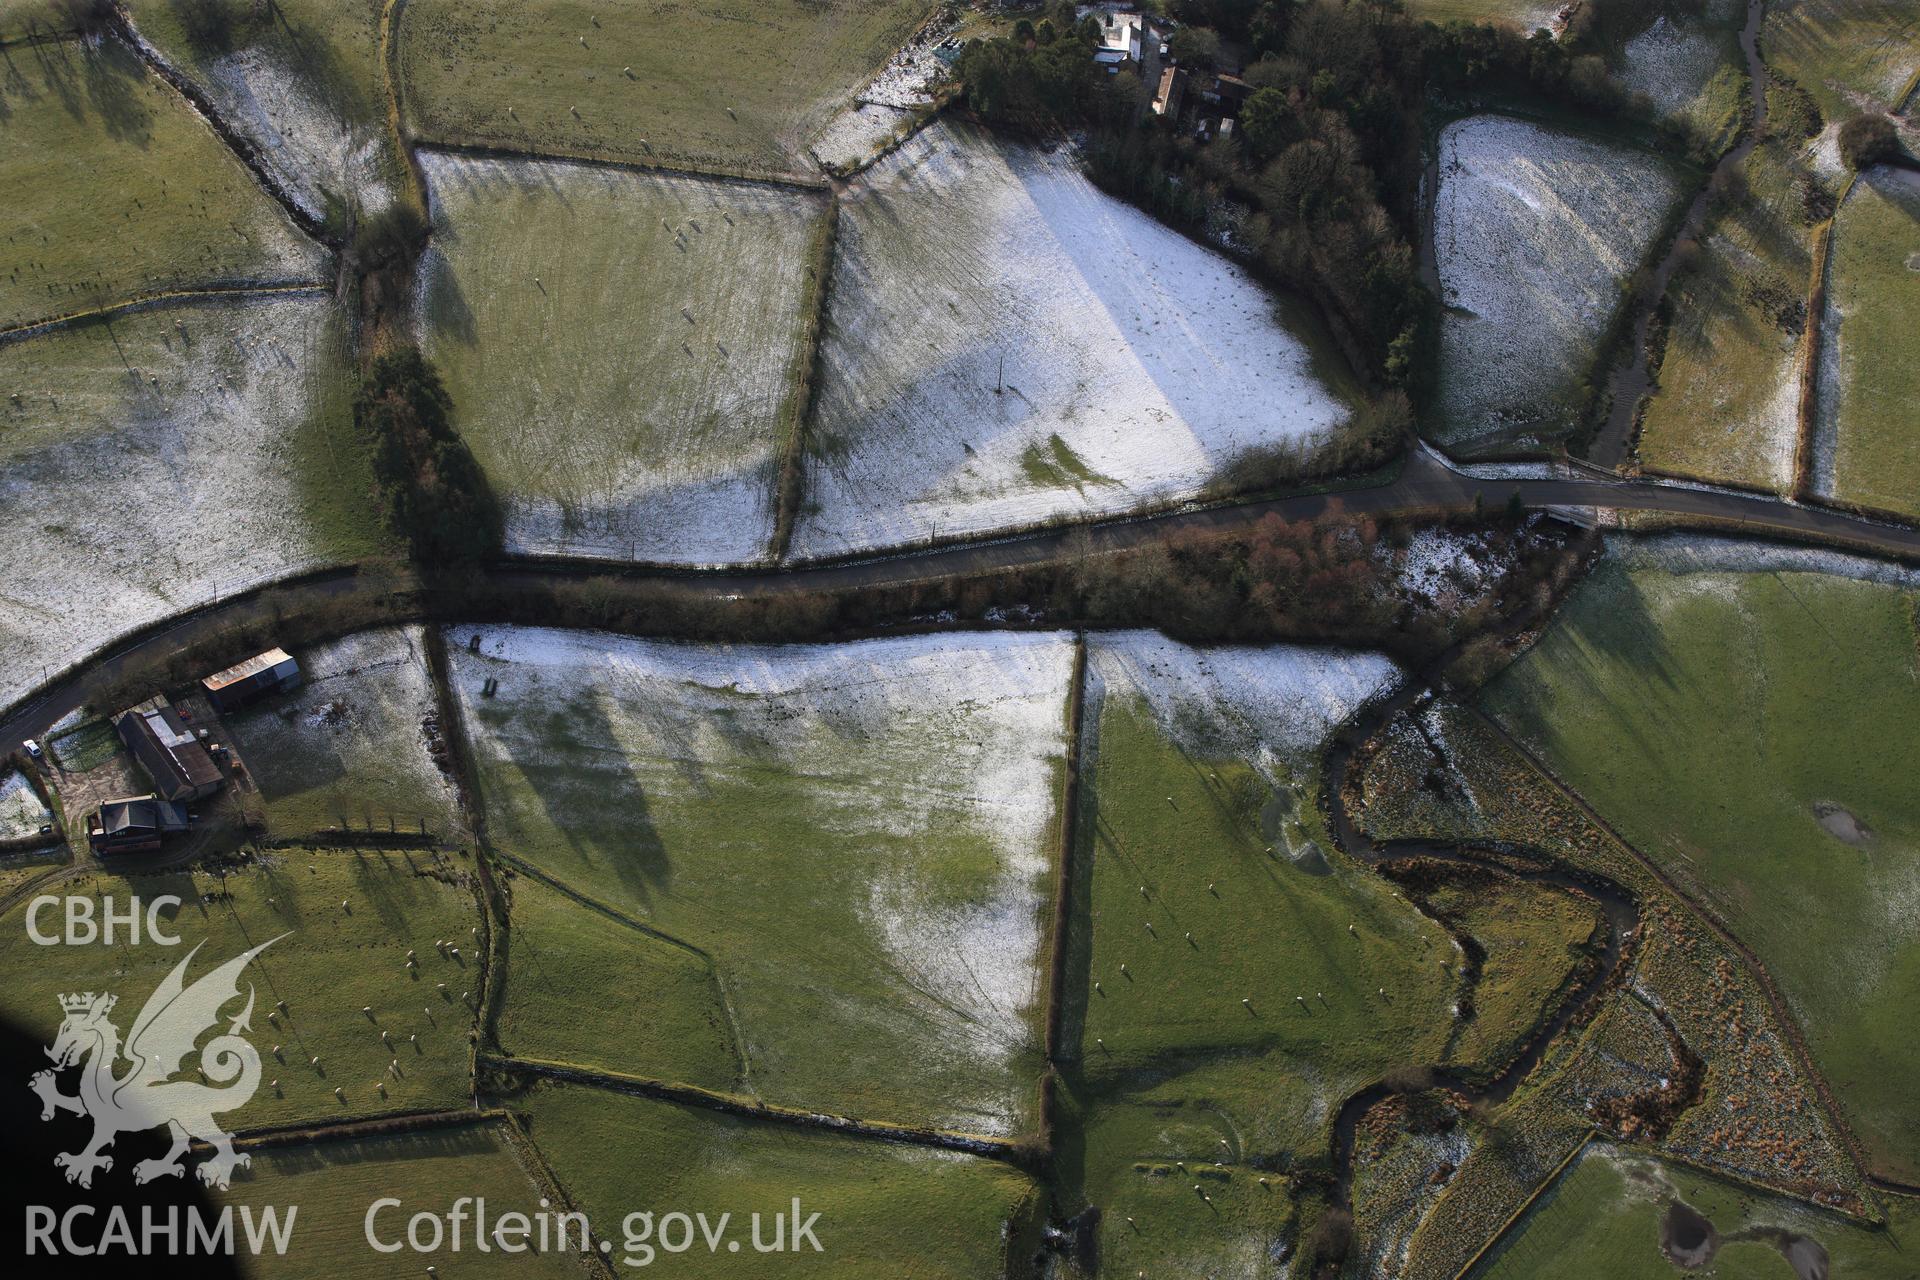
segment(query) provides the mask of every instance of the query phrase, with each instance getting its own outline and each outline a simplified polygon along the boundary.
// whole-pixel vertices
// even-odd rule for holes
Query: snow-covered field
[[[915,125],[916,114],[909,110],[884,104],[860,103],[837,116],[810,145],[813,155],[822,165],[835,172],[851,171],[865,164]]]
[[[1259,768],[1275,785],[1286,785],[1301,771],[1310,772],[1318,750],[1332,730],[1366,702],[1390,689],[1402,676],[1400,669],[1384,655],[1335,648],[1292,646],[1194,648],[1149,630],[1094,633],[1088,640],[1091,697],[1132,696],[1143,698],[1168,736],[1198,757],[1234,754]]]
[[[123,317],[110,326],[64,331],[0,347],[0,682],[0,706],[130,630],[233,592],[367,551],[375,539],[370,513],[358,523],[361,542],[344,545],[340,512],[365,499],[329,473],[332,442],[315,435],[352,426],[321,417],[323,399],[339,400],[348,368],[337,313],[324,296],[153,310]]]
[[[386,174],[383,130],[374,122],[353,123],[315,97],[300,76],[260,49],[248,48],[221,56],[208,66],[208,93],[223,116],[258,145],[261,159],[309,215],[325,218],[328,194],[357,207],[362,218],[379,212],[393,201]]]
[[[1676,115],[1698,95],[1727,56],[1724,34],[1699,19],[1677,21],[1662,13],[1646,30],[1628,41],[1623,51],[1623,63],[1616,77],[1627,91],[1645,93],[1662,115]]]
[[[1446,312],[1441,335],[1440,438],[1449,445],[1485,446],[1554,434],[1568,426],[1566,397],[1618,306],[1620,283],[1639,266],[1681,190],[1666,164],[1645,153],[1494,114],[1457,120],[1441,132],[1438,156],[1440,179],[1433,219],[1435,252]]]
[[[796,527],[793,552],[808,558],[1027,525],[1058,517],[1114,512],[1195,495],[1233,459],[1261,446],[1308,445],[1347,418],[1346,406],[1317,374],[1306,342],[1276,319],[1274,298],[1234,265],[1093,188],[1066,152],[1050,154],[995,140],[967,127],[943,123],[926,130],[852,183],[843,205],[817,407],[809,438],[808,509]]]
[[[773,528],[775,475],[800,407],[799,366],[824,203],[817,197],[771,187],[565,162],[480,159],[426,151],[421,157],[431,188],[436,235],[420,269],[419,322],[426,346],[447,379],[465,439],[509,506],[507,545],[513,551],[698,564],[738,563],[766,557]]]
[[[826,1078],[822,1054],[880,1054],[892,1088],[933,1090],[894,1107],[974,1130],[1017,1131],[1030,1105],[1031,1082],[1017,1068],[1034,1053],[1044,978],[1043,939],[1073,646],[1061,635],[1006,634],[908,637],[825,646],[741,647],[683,645],[572,631],[450,627],[454,682],[470,722],[493,839],[572,886],[610,901],[710,953],[739,1017],[752,1077],[772,1097],[808,1088],[843,1091],[856,1081]],[[817,1093],[808,1103],[830,1109],[837,1098]],[[466,648],[475,629],[483,636],[479,655]]]
[[[327,828],[416,830],[421,824],[443,838],[461,827],[455,788],[430,754],[428,728],[438,738],[434,701],[419,630],[409,628],[363,632],[296,654],[305,680],[299,689],[269,697],[225,719],[241,758],[265,804],[269,825],[276,836],[295,837]]]
[[[9,771],[0,775],[0,842],[32,837],[53,820],[51,812],[41,800],[25,776],[17,771]]]

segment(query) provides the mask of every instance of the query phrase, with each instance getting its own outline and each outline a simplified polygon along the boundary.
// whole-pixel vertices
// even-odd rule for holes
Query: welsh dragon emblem
[[[109,1018],[118,997],[90,992],[59,997],[65,1016],[48,1054],[56,1066],[33,1075],[30,1086],[43,1102],[43,1121],[64,1110],[92,1118],[95,1127],[91,1140],[78,1152],[56,1154],[54,1161],[70,1181],[89,1188],[95,1170],[111,1170],[112,1157],[104,1153],[119,1133],[168,1127],[173,1145],[164,1156],[139,1162],[132,1171],[136,1184],[185,1173],[182,1158],[195,1138],[213,1146],[214,1154],[196,1170],[207,1186],[227,1189],[233,1169],[250,1164],[250,1157],[234,1150],[231,1137],[212,1118],[247,1103],[259,1086],[262,1060],[242,1033],[249,1032],[255,992],[249,983],[246,1005],[227,1027],[200,1050],[197,1079],[173,1079],[203,1033],[218,1024],[222,1007],[238,997],[240,972],[279,937],[253,948],[186,986],[183,975],[200,947],[198,943],[147,999],[122,1044],[119,1028]],[[77,1096],[58,1093],[54,1072],[84,1061]],[[122,1075],[114,1071],[122,1058],[130,1065]]]

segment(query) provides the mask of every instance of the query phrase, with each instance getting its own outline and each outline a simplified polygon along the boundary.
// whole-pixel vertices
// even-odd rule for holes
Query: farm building
[[[1188,73],[1184,69],[1176,67],[1166,67],[1162,73],[1150,109],[1157,115],[1178,119],[1185,94]]]
[[[109,800],[87,819],[88,840],[93,850],[102,854],[157,850],[165,836],[186,831],[189,826],[189,817],[183,805],[162,800],[150,795]]]
[[[1143,15],[1137,12],[1118,12],[1110,10],[1093,14],[1099,25],[1099,43],[1094,52],[1095,61],[1108,65],[1117,65],[1131,61],[1137,63],[1142,60],[1145,25]]]
[[[222,776],[205,746],[185,726],[176,710],[163,695],[116,714],[113,720],[118,735],[152,779],[158,795],[168,801],[185,801],[200,798],[220,788]]]
[[[202,679],[202,686],[215,709],[223,713],[238,708],[265,694],[293,687],[300,683],[302,675],[298,662],[282,649],[275,647]]]

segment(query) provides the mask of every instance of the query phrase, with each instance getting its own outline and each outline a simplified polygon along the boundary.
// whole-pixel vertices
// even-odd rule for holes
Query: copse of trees
[[[1858,170],[1899,158],[1902,154],[1897,133],[1892,121],[1885,114],[1872,113],[1853,116],[1841,126],[1838,137],[1838,149],[1843,160],[1851,169]]]
[[[498,551],[505,525],[500,505],[487,478],[452,425],[452,400],[434,369],[416,347],[401,345],[373,359],[354,400],[354,421],[372,444],[375,481],[384,519],[391,531],[406,539],[416,561],[428,569],[460,569]]]

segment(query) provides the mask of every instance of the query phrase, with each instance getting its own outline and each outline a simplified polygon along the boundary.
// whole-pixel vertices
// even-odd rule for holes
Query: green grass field
[[[269,6],[246,0],[207,0],[187,7],[176,0],[133,0],[127,5],[137,30],[174,66],[192,77],[230,123],[260,149],[261,159],[313,213],[344,234],[355,213],[383,207],[406,177],[388,125],[386,77],[378,34],[383,0],[276,0]]]
[[[762,559],[769,553],[777,473],[803,410],[802,363],[824,273],[825,202],[790,190],[570,163],[477,159],[427,154],[437,232],[422,278],[420,327],[454,398],[463,435],[510,506],[508,545],[521,550],[703,563]]]
[[[59,5],[48,0],[0,0],[0,43],[10,44],[19,41],[70,37],[78,30],[69,15]]]
[[[1804,289],[1810,266],[1808,229],[1800,217],[1792,180],[1798,161],[1782,143],[1767,143],[1751,153],[1743,169],[1750,197],[1716,211],[1692,267],[1677,272],[1666,295],[1674,311],[1656,391],[1647,407],[1638,444],[1639,456],[1653,470],[1704,480],[1725,482],[1778,491],[1791,485],[1797,432],[1797,350],[1805,324]]]
[[[1463,1024],[1448,1057],[1463,1068],[1496,1071],[1515,1057],[1565,984],[1604,921],[1595,904],[1545,886],[1500,876],[1474,877],[1444,884],[1424,894],[1426,904],[1456,929],[1469,935],[1486,951],[1473,993],[1474,1018]]]
[[[422,724],[435,710],[418,629],[367,631],[298,654],[305,682],[295,691],[271,696],[224,719],[254,789],[246,793],[248,808],[259,808],[275,838],[294,838],[325,830],[422,831],[452,841],[465,835],[453,785],[430,756]]]
[[[478,657],[461,645],[472,629],[454,628],[453,679],[471,725],[481,797],[494,847],[625,916],[712,958],[747,1060],[746,1088],[769,1101],[898,1122],[1016,1135],[1032,1126],[1041,1053],[1040,1018],[1070,646],[1061,636],[919,638],[830,646],[718,649],[572,632],[488,629]],[[605,1041],[594,1060],[640,1076],[661,1076],[684,1064],[684,1047]],[[568,1014],[597,1027],[607,995],[584,983],[565,987]],[[689,984],[695,1009],[675,1012],[676,1026],[700,1025],[712,1012],[713,988]],[[479,694],[487,677],[500,682],[494,697]]]
[[[705,1277],[782,1275],[882,1280],[969,1280],[1007,1274],[1009,1254],[1024,1264],[1036,1248],[1040,1192],[1024,1174],[1005,1164],[965,1155],[847,1137],[575,1086],[542,1086],[511,1101],[527,1114],[531,1135],[563,1187],[593,1223],[597,1237],[611,1241],[616,1264],[649,1265]],[[695,1230],[691,1251],[675,1254],[662,1248],[680,1237],[664,1220],[674,1212],[706,1214],[709,1227],[730,1213],[727,1233],[739,1246],[710,1248]],[[797,1197],[802,1221],[816,1211],[819,1252],[791,1236],[791,1202]],[[758,1213],[761,1244],[773,1244],[776,1217],[787,1214],[786,1252],[756,1253],[752,1218]],[[651,1213],[650,1224],[629,1218],[636,1213]]]
[[[1488,688],[1487,707],[1635,844],[1705,899],[1769,968],[1810,1040],[1812,1052],[1880,1173],[1912,1180],[1920,1170],[1920,1107],[1907,1083],[1920,1064],[1908,1029],[1920,1010],[1920,827],[1912,808],[1911,780],[1920,755],[1920,664],[1917,660],[1912,591],[1808,572],[1682,572],[1689,545],[1663,544],[1604,564],[1539,644]]]
[[[250,1039],[260,1053],[263,1079],[250,1103],[219,1118],[234,1131],[351,1116],[463,1106],[469,1096],[468,1033],[473,1015],[459,1003],[463,991],[479,994],[476,948],[469,931],[480,919],[472,893],[427,873],[459,874],[464,864],[419,853],[311,852],[291,848],[221,877],[201,870],[148,876],[95,873],[62,892],[112,897],[123,912],[130,893],[145,901],[168,894],[184,899],[168,926],[181,945],[67,946],[58,966],[46,965],[46,950],[29,942],[22,907],[11,912],[0,932],[0,948],[16,978],[0,994],[0,1009],[14,1024],[50,1039],[61,1021],[59,993],[110,990],[121,999],[113,1018],[125,1035],[147,997],[196,944],[205,944],[185,975],[188,982],[258,944],[287,933],[257,958],[244,977],[257,991]],[[435,950],[437,939],[461,947],[458,960]],[[408,949],[418,953],[418,969],[404,966]],[[54,917],[42,916],[41,929],[59,929]]]
[[[1795,78],[1815,99],[1829,122],[1841,122],[1861,109],[1890,110],[1920,65],[1920,16],[1908,0],[1773,0],[1768,6],[1760,39],[1769,63]]]
[[[1486,23],[1511,27],[1524,32],[1552,26],[1558,6],[1546,0],[1406,0],[1406,11],[1415,18],[1441,23],[1451,22]]]
[[[1823,378],[1822,391],[1837,389],[1836,402],[1820,410],[1832,416],[1834,438],[1833,495],[1847,501],[1912,517],[1920,515],[1920,433],[1915,430],[1914,405],[1920,402],[1920,362],[1894,354],[1906,351],[1920,325],[1920,174],[1881,166],[1859,176],[1835,222],[1831,250],[1831,306],[1839,316],[1837,350],[1822,353],[1822,361],[1832,361],[1834,378]]]
[[[1684,1273],[1663,1249],[1663,1239],[1683,1240],[1679,1229],[1669,1235],[1662,1229],[1676,1201],[1710,1222],[1719,1243],[1700,1273],[1730,1280],[1795,1280],[1796,1275],[1868,1280],[1892,1280],[1913,1275],[1913,1251],[1920,1246],[1920,1203],[1905,1197],[1885,1196],[1888,1226],[1882,1231],[1787,1200],[1601,1144],[1591,1145],[1472,1274],[1474,1280],[1540,1280],[1567,1275],[1569,1264],[1577,1260],[1579,1272],[1615,1280],[1666,1280]]]
[[[233,156],[180,98],[120,45],[65,42],[20,48],[9,55],[13,70],[0,83],[0,184],[12,193],[0,211],[0,328],[113,304],[132,296],[222,282],[312,280],[330,275],[323,252],[301,234]]]
[[[412,0],[403,12],[398,33],[406,109],[412,130],[425,140],[540,152],[604,154],[677,168],[753,176],[811,172],[804,145],[875,74],[932,8],[926,0],[766,0],[745,7],[720,0],[621,0],[617,3]]]
[[[1265,1274],[1274,1241],[1298,1237],[1300,1202],[1278,1169],[1323,1167],[1330,1156],[1332,1117],[1346,1097],[1397,1069],[1441,1062],[1447,1049],[1455,982],[1438,962],[1453,955],[1445,930],[1416,911],[1390,882],[1331,853],[1311,800],[1318,751],[1329,726],[1392,674],[1362,655],[1302,650],[1194,650],[1149,636],[1123,634],[1095,639],[1082,777],[1063,1039],[1070,1053],[1055,1132],[1055,1177],[1062,1214],[1097,1204],[1102,1274]]]
[[[1451,982],[1437,963],[1452,952],[1444,932],[1411,909],[1378,877],[1342,862],[1321,875],[1265,851],[1276,841],[1262,830],[1262,813],[1276,796],[1245,761],[1189,756],[1165,735],[1140,703],[1114,697],[1103,712],[1086,801],[1091,858],[1089,980],[1079,1051],[1088,1094],[1132,1106],[1179,1098],[1211,1137],[1125,1154],[1213,1159],[1222,1135],[1248,1154],[1320,1155],[1333,1112],[1345,1096],[1396,1067],[1437,1062],[1447,1042]]]
[[[649,933],[635,923],[586,904],[523,873],[514,877],[497,1035],[504,1052],[530,1058],[644,1073],[658,1078],[721,1090],[740,1088],[739,1061],[724,999],[712,963],[704,956]]]
[[[251,1271],[261,1277],[326,1279],[419,1274],[434,1263],[442,1274],[483,1277],[577,1277],[582,1273],[578,1259],[561,1252],[479,1252],[470,1220],[458,1254],[446,1245],[432,1255],[377,1252],[367,1241],[365,1218],[375,1201],[390,1197],[402,1200],[402,1207],[381,1209],[373,1224],[382,1245],[405,1241],[408,1218],[421,1211],[443,1216],[458,1197],[484,1198],[490,1225],[506,1213],[539,1214],[540,1192],[497,1123],[367,1138],[322,1140],[253,1150],[251,1167],[237,1171],[222,1204],[298,1210],[291,1244],[284,1256],[271,1256],[252,1262]]]

